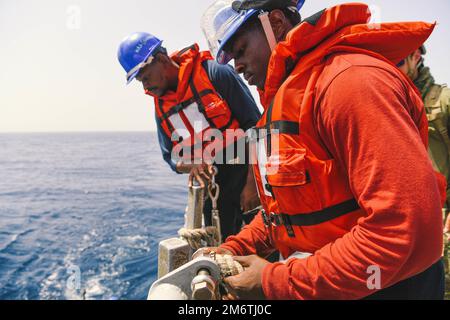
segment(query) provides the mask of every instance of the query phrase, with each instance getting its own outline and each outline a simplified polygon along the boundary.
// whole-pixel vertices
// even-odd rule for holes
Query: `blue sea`
[[[132,299],[145,299],[151,283],[156,279],[158,241],[176,235],[183,222],[183,214],[187,199],[186,176],[174,174],[162,159],[155,133],[96,133],[62,134],[0,134],[0,299],[92,299],[99,300]]]

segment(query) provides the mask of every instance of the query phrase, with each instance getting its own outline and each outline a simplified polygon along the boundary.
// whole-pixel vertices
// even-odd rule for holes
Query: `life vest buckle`
[[[270,216],[270,221],[272,226],[274,227],[285,226],[288,236],[292,238],[295,237],[295,233],[291,223],[290,220],[289,216],[283,215],[284,214],[279,214],[271,213]]]
[[[281,215],[276,214],[272,212],[271,214],[270,212],[270,221],[272,225],[272,226],[276,227],[281,226],[285,224],[284,221],[283,216]]]
[[[270,218],[269,216],[264,209],[261,211],[264,224],[266,228],[269,228],[270,226]]]

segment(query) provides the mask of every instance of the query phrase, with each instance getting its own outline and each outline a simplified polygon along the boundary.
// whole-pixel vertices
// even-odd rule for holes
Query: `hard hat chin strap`
[[[273,51],[275,48],[277,44],[276,38],[269,20],[269,14],[268,12],[264,12],[258,15],[258,17],[261,22],[263,28],[271,51]]]
[[[407,68],[407,76],[414,81],[417,78],[419,74],[419,70],[423,61],[420,61],[416,64],[414,63],[412,55],[411,55],[407,57],[405,61]]]
[[[127,79],[129,79],[135,72],[140,70],[146,66],[152,63],[154,59],[154,56],[150,56],[147,60],[137,65],[133,68],[127,73]]]

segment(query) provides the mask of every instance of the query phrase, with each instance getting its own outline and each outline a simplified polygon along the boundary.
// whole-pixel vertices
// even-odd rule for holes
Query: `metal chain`
[[[221,230],[220,223],[220,218],[219,214],[218,205],[217,204],[220,192],[220,188],[218,184],[216,182],[215,178],[218,173],[218,171],[217,167],[213,166],[212,167],[212,176],[210,184],[208,186],[208,192],[210,199],[211,197],[212,205],[212,224],[216,229],[216,236],[215,238],[216,242],[216,246],[220,245],[222,242]]]

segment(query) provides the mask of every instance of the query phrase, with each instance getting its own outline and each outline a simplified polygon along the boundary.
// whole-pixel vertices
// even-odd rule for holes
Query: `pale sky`
[[[183,48],[195,42],[199,43],[202,49],[207,49],[199,24],[201,14],[213,0],[174,0],[170,1],[136,0],[0,0],[0,132],[111,131],[155,131],[152,99],[146,96],[138,83],[126,86],[124,72],[116,59],[117,48],[122,38],[135,31],[145,31],[161,37],[169,51]],[[450,0],[373,0],[365,3],[375,6],[377,21],[438,21],[439,25],[429,40],[426,61],[439,83],[450,82],[450,68],[448,62],[450,58]],[[306,17],[326,7],[350,1],[328,0],[308,0],[301,14]]]

